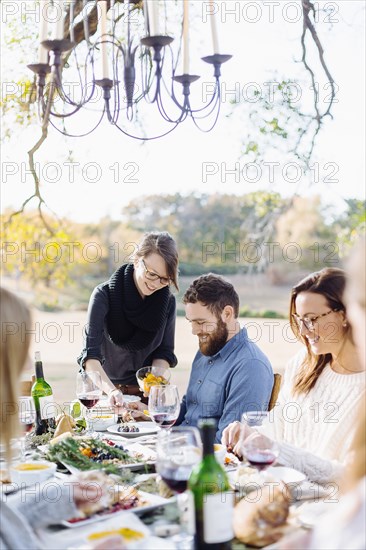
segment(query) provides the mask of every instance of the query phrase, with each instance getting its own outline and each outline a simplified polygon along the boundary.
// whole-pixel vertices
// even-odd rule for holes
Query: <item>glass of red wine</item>
[[[24,462],[26,453],[26,435],[32,430],[36,418],[36,414],[34,402],[32,396],[23,396],[19,398],[18,402],[19,410],[19,420],[22,432],[22,435],[20,439],[21,461]]]
[[[148,406],[149,414],[153,422],[159,426],[162,430],[169,430],[174,424],[179,416],[180,408],[180,401],[177,386],[173,385],[158,385],[150,387]]]
[[[180,513],[180,521],[182,533],[174,538],[174,540],[180,548],[185,547],[185,543],[189,544],[193,539],[190,532],[189,509],[189,501],[187,491],[188,481],[194,466],[200,462],[202,458],[202,445],[199,431],[193,427],[179,427],[172,427],[169,431],[164,430],[160,431],[158,435],[156,450],[157,454],[156,470],[164,482],[173,492],[177,494],[177,502]]]
[[[76,388],[76,394],[79,401],[87,410],[86,420],[87,424],[85,435],[90,435],[92,432],[90,420],[88,417],[90,411],[98,402],[102,396],[102,388],[101,390],[102,383],[100,373],[95,371],[87,371],[83,370],[77,373]]]
[[[242,453],[243,455],[251,466],[257,469],[262,481],[265,481],[264,471],[276,461],[279,455],[279,448],[276,442],[263,435],[256,431],[255,431],[242,442]]]

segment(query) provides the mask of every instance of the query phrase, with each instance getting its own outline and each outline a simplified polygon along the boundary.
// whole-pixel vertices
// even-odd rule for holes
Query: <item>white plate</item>
[[[160,506],[163,506],[171,502],[172,499],[167,499],[160,496],[141,491],[138,492],[146,503],[139,507],[133,508],[126,510],[118,510],[103,514],[95,514],[88,518],[78,521],[74,522],[66,521],[62,521],[61,524],[69,528],[74,528],[83,526],[98,522],[104,520],[108,518],[114,518],[118,515],[123,515],[127,512],[132,512],[137,514],[141,512],[145,512],[153,509]]]
[[[138,462],[116,465],[121,469],[125,469],[138,470],[146,465],[150,465],[155,464],[156,460],[156,453],[152,450],[137,443],[132,443],[124,446],[124,448],[133,456],[137,456],[140,461]],[[78,474],[81,470],[71,465],[69,465],[65,462],[61,463],[69,470],[71,474]]]
[[[126,424],[129,426],[136,426],[139,428],[139,432],[123,432],[118,430],[118,427],[120,427],[120,424],[116,424],[108,428],[107,431],[114,434],[117,434],[123,437],[129,438],[133,438],[149,434],[153,434],[158,432],[158,427],[154,423],[150,422],[134,422],[136,423],[131,422]]]
[[[284,483],[293,485],[302,483],[307,478],[303,473],[291,468],[278,466],[271,466],[264,471],[276,481],[283,481]],[[263,480],[254,468],[247,467],[253,471],[251,472],[243,474],[242,482],[240,485],[237,478],[237,471],[232,471],[228,472],[229,482],[233,488],[242,487],[246,487],[248,491],[254,486],[263,484]]]
[[[306,475],[303,473],[292,468],[279,466],[271,466],[265,471],[277,479],[286,483],[300,483],[306,479]]]

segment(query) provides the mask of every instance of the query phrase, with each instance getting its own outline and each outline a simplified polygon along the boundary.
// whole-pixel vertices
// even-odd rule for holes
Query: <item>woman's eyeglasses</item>
[[[315,326],[319,319],[328,315],[333,312],[336,312],[340,310],[338,309],[332,309],[327,312],[313,317],[305,317],[303,318],[294,313],[292,314],[292,318],[294,319],[300,329],[301,327],[301,323],[303,323],[306,328],[306,329],[311,330],[311,331],[315,329]]]
[[[161,285],[165,286],[170,285],[171,281],[171,279],[170,278],[162,277],[155,273],[147,269],[146,265],[143,259],[141,259],[141,261],[145,271],[145,275],[148,280],[155,281],[159,280]]]

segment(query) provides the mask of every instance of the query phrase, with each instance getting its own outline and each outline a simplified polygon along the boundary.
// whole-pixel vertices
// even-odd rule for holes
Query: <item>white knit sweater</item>
[[[279,464],[292,467],[305,473],[310,480],[322,483],[334,481],[341,475],[359,419],[360,403],[366,387],[366,373],[340,374],[333,371],[329,364],[325,367],[312,390],[308,394],[293,395],[294,382],[304,357],[304,352],[302,351],[287,364],[277,404],[271,413],[268,421],[261,431],[279,443],[280,449]]]

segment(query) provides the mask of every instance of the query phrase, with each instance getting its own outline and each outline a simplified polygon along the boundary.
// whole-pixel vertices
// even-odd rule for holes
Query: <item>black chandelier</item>
[[[129,137],[142,140],[156,139],[170,133],[189,117],[200,130],[207,132],[212,130],[219,117],[221,103],[220,78],[222,65],[233,56],[219,53],[218,37],[215,18],[217,7],[213,0],[202,2],[202,12],[210,22],[213,42],[213,54],[201,58],[204,62],[213,66],[213,78],[206,90],[206,101],[200,101],[201,105],[195,108],[191,104],[191,85],[201,77],[189,72],[189,0],[177,0],[174,6],[177,11],[182,6],[183,17],[178,52],[175,56],[171,45],[175,37],[161,31],[163,20],[167,21],[167,6],[163,0],[100,0],[40,0],[40,21],[38,62],[27,66],[37,75],[37,94],[39,115],[44,127],[50,124],[63,134],[72,137],[81,137],[91,133],[99,126],[105,116],[112,125]],[[145,135],[146,131],[141,121],[140,107],[143,103],[154,105],[165,126],[153,135]],[[69,131],[68,120],[78,113],[82,117],[77,123],[78,131]],[[182,73],[176,74],[182,50],[183,54]],[[79,127],[85,128],[93,117],[92,127],[80,133]],[[140,128],[142,135],[136,135],[136,126]],[[82,36],[82,40],[75,40],[75,33]],[[70,80],[66,81],[65,72]]]

